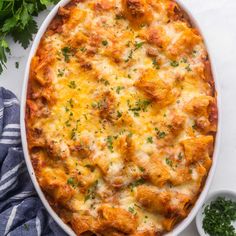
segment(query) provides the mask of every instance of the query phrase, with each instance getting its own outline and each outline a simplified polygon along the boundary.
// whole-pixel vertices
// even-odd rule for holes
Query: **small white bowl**
[[[196,224],[198,231],[200,235],[201,236],[209,236],[209,234],[205,233],[205,232],[202,225],[203,222],[204,212],[205,207],[211,203],[212,201],[216,200],[217,197],[224,197],[229,200],[236,201],[236,192],[231,190],[221,190],[214,192],[208,196],[205,202],[198,212],[196,218]],[[234,221],[233,224],[234,228],[236,228],[236,221]]]

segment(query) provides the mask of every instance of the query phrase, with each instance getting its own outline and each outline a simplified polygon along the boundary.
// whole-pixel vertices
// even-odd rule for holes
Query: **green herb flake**
[[[65,47],[61,49],[61,52],[64,57],[65,62],[69,62],[70,60],[70,56],[72,56],[72,49],[69,47]]]
[[[157,138],[159,138],[160,139],[165,137],[166,135],[167,134],[163,131],[161,131],[157,128],[155,128],[156,134],[157,134]]]
[[[73,188],[75,185],[75,179],[71,177],[67,179],[67,184],[72,186]]]
[[[168,158],[165,159],[167,166],[168,164],[171,168],[173,165],[172,160]]]
[[[153,143],[153,139],[150,135],[147,139],[147,143]]]
[[[117,112],[117,116],[119,119],[122,115],[122,112],[118,111]]]
[[[72,98],[71,98],[67,101],[71,108],[75,107],[74,106],[74,103]]]
[[[197,126],[195,122],[194,122],[192,126],[193,129],[197,129]]]
[[[118,86],[116,89],[116,93],[119,94],[120,94],[120,91],[124,89],[124,86]]]
[[[109,81],[103,78],[102,78],[98,80],[100,81],[99,82],[103,83],[106,87],[107,86],[110,85]]]
[[[182,63],[187,63],[187,61],[188,61],[186,57],[183,57],[181,60]]]
[[[142,47],[144,43],[145,42],[135,42],[134,47],[135,45],[135,49],[133,50],[136,50]]]
[[[88,190],[87,190],[84,201],[85,202],[90,199],[95,199],[96,195],[96,191],[98,183],[98,180],[96,180]]]
[[[70,81],[68,85],[69,88],[74,89],[77,87],[76,84],[76,82],[74,81]]]
[[[146,170],[142,167],[139,167],[139,169],[142,173],[143,172]]]
[[[169,64],[173,67],[178,67],[179,65],[180,64],[176,61],[173,61]]]
[[[133,50],[130,50],[128,57],[125,61],[126,62],[127,62],[131,59],[132,59],[133,54]]]
[[[90,172],[94,172],[95,168],[93,165],[87,164],[84,166],[92,171]]]
[[[182,160],[183,156],[184,155],[180,152],[178,155],[178,159],[181,160]]]
[[[131,191],[133,191],[133,187],[134,188],[145,183],[145,180],[142,178],[139,179],[130,184]]]
[[[58,69],[58,71],[57,76],[60,77],[64,76],[65,69]]]
[[[102,43],[103,46],[107,46],[108,45],[108,41],[107,40],[103,40]]]
[[[153,67],[156,69],[160,69],[160,66],[155,58],[154,60],[153,58],[152,63]]]
[[[134,207],[129,207],[128,210],[130,213],[135,214],[135,210]]]
[[[112,136],[108,136],[106,140],[107,146],[111,153],[112,152],[113,153],[114,152],[113,147],[113,137]]]
[[[84,47],[80,48],[81,53],[82,52],[85,52],[87,49]]]
[[[190,64],[188,64],[185,68],[188,72],[192,71],[191,66],[190,68]]]
[[[19,62],[17,60],[15,63],[15,66],[18,70],[19,66]]]
[[[236,203],[235,201],[227,200],[226,198],[222,197],[218,197],[218,198],[205,207],[203,214],[203,230],[211,236],[235,236],[236,234],[236,230],[232,224],[232,222],[236,220]]]

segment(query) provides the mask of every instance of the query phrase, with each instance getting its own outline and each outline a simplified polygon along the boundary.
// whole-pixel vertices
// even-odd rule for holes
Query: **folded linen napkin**
[[[54,235],[59,236],[66,235],[62,230],[49,215],[38,197],[35,191],[26,167],[21,146],[20,129],[19,119],[20,115],[20,107],[19,102],[13,93],[5,89],[0,87],[0,236],[37,236],[44,235],[42,236]]]

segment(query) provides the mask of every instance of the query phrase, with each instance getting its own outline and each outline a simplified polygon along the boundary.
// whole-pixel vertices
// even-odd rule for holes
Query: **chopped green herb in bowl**
[[[232,191],[221,190],[211,195],[198,213],[196,219],[196,223],[198,231],[201,236],[236,236],[236,193]]]
[[[222,197],[218,197],[218,198],[205,207],[203,214],[204,214],[203,223],[203,230],[211,236],[236,236],[236,230],[232,224],[232,222],[236,220],[236,202],[230,200],[226,200],[226,198]]]

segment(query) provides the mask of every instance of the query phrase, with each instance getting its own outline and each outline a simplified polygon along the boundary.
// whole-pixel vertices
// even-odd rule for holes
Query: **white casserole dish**
[[[26,134],[25,121],[25,112],[26,104],[27,90],[29,75],[30,66],[31,60],[35,53],[38,47],[40,41],[49,24],[57,13],[59,7],[67,4],[71,0],[61,0],[51,11],[44,21],[39,30],[34,40],[28,59],[26,67],[24,76],[24,80],[22,92],[21,107],[21,133],[22,143],[26,164],[31,178],[35,188],[42,202],[49,213],[62,229],[71,236],[75,236],[75,234],[71,228],[63,222],[50,206],[43,193],[37,181],[31,161],[28,149]],[[216,137],[214,153],[212,166],[210,170],[204,186],[201,193],[198,198],[194,206],[187,217],[182,221],[170,232],[165,235],[168,236],[174,236],[180,234],[191,222],[196,215],[198,211],[201,207],[206,197],[210,187],[214,174],[216,167],[217,159],[219,151],[220,138],[221,126],[221,107],[219,85],[217,80],[217,76],[215,72],[214,63],[214,58],[211,57],[212,54],[208,45],[207,39],[204,39],[207,50],[210,58],[213,76],[215,83],[215,87],[217,92],[218,114],[218,129]],[[180,6],[188,15],[193,25],[201,31],[196,20],[187,8],[178,0],[176,1]]]

